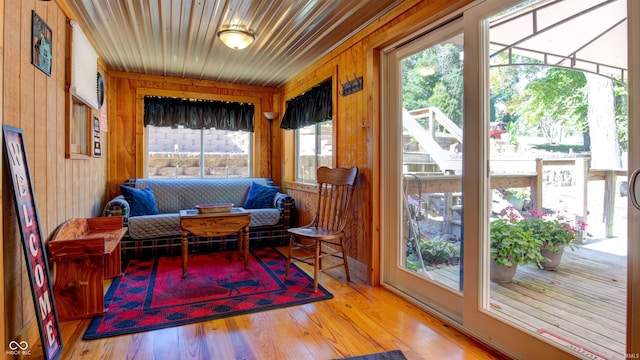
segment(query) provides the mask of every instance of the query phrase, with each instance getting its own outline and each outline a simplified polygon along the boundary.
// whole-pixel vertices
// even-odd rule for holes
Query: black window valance
[[[287,107],[280,127],[284,129],[296,129],[332,119],[332,81],[328,80],[312,88],[303,94],[286,101]]]
[[[144,126],[150,125],[160,127],[181,125],[191,129],[202,129],[215,128],[221,130],[246,131],[253,132],[254,126],[254,104],[220,101],[198,100],[150,96],[144,96]]]

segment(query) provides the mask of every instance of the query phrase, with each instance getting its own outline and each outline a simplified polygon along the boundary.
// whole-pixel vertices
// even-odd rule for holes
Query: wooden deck
[[[491,309],[496,315],[507,319],[521,328],[540,333],[551,339],[566,339],[564,345],[584,352],[586,357],[597,359],[594,354],[606,359],[624,359],[626,335],[626,257],[583,248],[572,251],[565,251],[561,264],[556,271],[545,271],[529,266],[520,266],[512,282],[503,284],[491,283]],[[452,288],[457,288],[458,265],[431,272],[436,280]]]

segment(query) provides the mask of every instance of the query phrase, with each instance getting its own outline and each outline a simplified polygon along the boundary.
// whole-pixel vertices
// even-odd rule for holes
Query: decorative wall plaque
[[[62,349],[62,336],[59,325],[57,309],[54,299],[53,287],[50,279],[49,264],[40,225],[35,196],[33,192],[33,184],[23,137],[23,133],[21,129],[3,125],[4,138],[5,142],[8,166],[13,187],[13,192],[15,197],[16,211],[23,242],[23,248],[28,271],[42,347],[45,359],[54,359],[59,355]]]
[[[32,64],[49,76],[51,76],[52,64],[52,32],[49,27],[36,12],[32,10],[32,60],[31,58]]]
[[[93,156],[96,157],[101,157],[102,153],[101,138],[101,132],[100,121],[98,117],[94,116],[93,119],[92,123],[93,145]]]

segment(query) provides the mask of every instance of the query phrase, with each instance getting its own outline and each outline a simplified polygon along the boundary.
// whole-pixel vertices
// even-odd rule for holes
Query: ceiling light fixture
[[[238,27],[231,27],[231,28],[220,30],[217,34],[219,38],[227,47],[238,50],[243,49],[247,47],[253,42],[255,38],[253,34],[246,30],[242,29]]]

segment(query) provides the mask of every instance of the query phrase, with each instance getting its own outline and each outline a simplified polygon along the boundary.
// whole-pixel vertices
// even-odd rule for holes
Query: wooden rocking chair
[[[358,171],[358,167],[331,169],[327,167],[320,167],[317,171],[318,192],[316,213],[312,221],[307,226],[287,229],[291,236],[290,240],[288,257],[284,280],[288,279],[289,269],[292,261],[298,261],[314,266],[314,293],[318,291],[318,273],[340,266],[345,266],[346,280],[350,281],[347,259],[344,241],[344,229],[348,217],[351,212],[350,205],[355,186],[355,182]],[[342,259],[342,263],[322,268],[322,258],[332,256]],[[309,251],[302,251],[301,256],[293,256],[294,252],[301,252],[298,250],[313,250],[315,255],[309,255]]]

